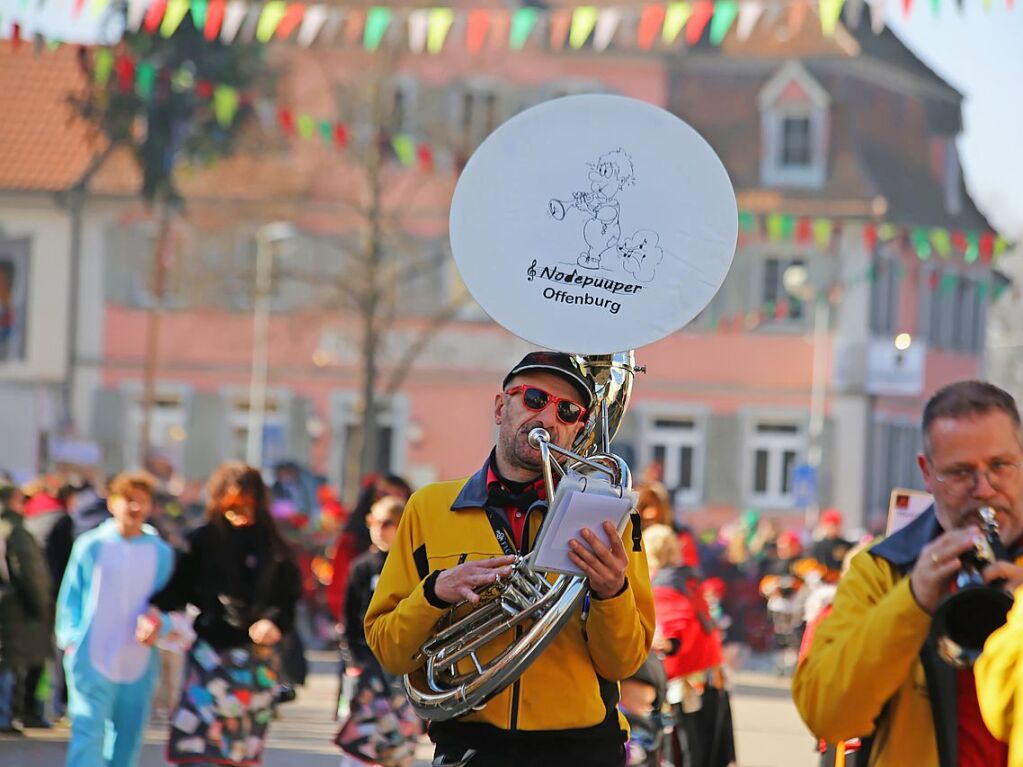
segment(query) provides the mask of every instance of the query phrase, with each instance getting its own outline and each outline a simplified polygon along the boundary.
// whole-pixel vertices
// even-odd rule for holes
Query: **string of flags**
[[[675,45],[681,40],[692,46],[704,38],[717,47],[733,29],[738,40],[746,40],[761,20],[788,27],[790,35],[799,31],[814,12],[825,37],[832,37],[843,15],[848,24],[857,26],[866,8],[874,33],[884,30],[886,15],[897,0],[789,0],[785,4],[761,0],[696,0],[616,6],[579,5],[544,9],[531,6],[517,8],[394,7],[390,6],[350,7],[282,0],[127,0],[126,31],[171,37],[187,18],[209,40],[269,43],[274,40],[292,40],[302,46],[340,44],[374,51],[384,46],[406,46],[411,52],[437,54],[456,45],[472,54],[487,50],[520,51],[532,45],[555,51],[590,48],[598,53],[611,47],[647,50]],[[72,0],[71,13],[75,20],[85,14],[94,18],[119,11],[112,0]],[[914,0],[899,0],[902,16],[909,19],[917,4]],[[16,18],[11,31],[16,43],[20,38],[24,24]],[[941,14],[942,0],[929,0],[932,15]],[[981,0],[985,10],[990,10],[996,0]],[[1005,0],[1006,8],[1013,9],[1016,0]]]

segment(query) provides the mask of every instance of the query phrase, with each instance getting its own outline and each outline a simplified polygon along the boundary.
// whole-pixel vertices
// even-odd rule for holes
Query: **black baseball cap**
[[[592,408],[594,395],[586,379],[570,355],[560,352],[536,351],[528,354],[507,373],[501,386],[506,389],[510,380],[519,374],[531,371],[546,371],[556,374],[573,386],[581,397],[582,402],[587,409]]]

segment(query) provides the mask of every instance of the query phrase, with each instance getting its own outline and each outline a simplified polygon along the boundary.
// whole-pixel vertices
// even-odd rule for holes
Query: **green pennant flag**
[[[955,291],[957,284],[958,278],[955,273],[946,273],[942,275],[940,282],[940,289],[942,293],[949,294]]]
[[[415,150],[414,143],[411,137],[406,134],[396,134],[392,140],[392,146],[399,161],[403,167],[410,167],[414,164],[415,158]]]
[[[753,233],[757,231],[757,219],[755,214],[748,211],[739,211],[739,226],[742,232]]]
[[[192,22],[196,30],[204,31],[208,6],[208,0],[192,0],[190,9]]]
[[[781,217],[781,230],[782,238],[787,241],[792,239],[794,234],[796,221],[795,215],[783,214]]]
[[[833,225],[831,220],[826,218],[815,218],[812,223],[813,234],[816,246],[821,249],[826,249],[830,245],[833,229]]]
[[[940,4],[941,0],[931,0],[930,4],[933,16],[936,18],[940,15]]]
[[[692,13],[692,4],[689,2],[672,2],[667,5],[665,17],[662,29],[662,39],[667,44],[673,44],[682,30]]]
[[[376,6],[369,9],[366,18],[363,38],[365,50],[375,51],[379,46],[390,23],[392,13],[390,9],[386,7]]]
[[[147,100],[152,94],[155,85],[156,77],[156,68],[150,61],[143,61],[138,64],[136,72],[136,91],[140,98]]]
[[[524,7],[516,10],[513,15],[510,27],[509,38],[509,47],[513,50],[521,50],[524,46],[536,23],[537,19],[537,9],[533,7]]]
[[[940,228],[932,228],[930,234],[930,240],[937,252],[940,258],[944,260],[948,259],[951,253],[951,241],[949,233],[946,229]]]
[[[582,47],[592,32],[596,22],[598,13],[596,7],[592,6],[582,6],[577,8],[573,11],[569,36],[569,44],[574,49],[578,49]]]
[[[929,259],[932,253],[932,248],[928,238],[927,230],[922,228],[914,228],[912,231],[912,239],[917,255],[920,260],[925,260]]]
[[[216,120],[221,127],[227,128],[232,124],[239,105],[239,95],[237,90],[232,87],[223,85],[219,85],[215,87],[213,95],[213,107]]]
[[[318,124],[320,134],[325,144],[329,146],[332,145],[334,138],[334,129],[332,123],[328,120],[321,120]]]
[[[96,53],[94,63],[94,82],[101,88],[105,88],[109,80],[112,70],[114,62],[114,57],[112,52],[107,48],[100,48]]]
[[[429,53],[436,55],[442,51],[445,40],[454,20],[454,11],[450,8],[437,7],[430,10],[428,18],[427,49]]]
[[[302,139],[308,140],[312,138],[316,129],[316,124],[314,119],[308,114],[301,114],[296,119],[296,126],[299,134]]]
[[[964,260],[968,263],[975,263],[979,257],[979,233],[976,231],[970,231],[966,233],[967,243],[967,247],[964,253]]]
[[[734,0],[717,0],[714,6],[714,10],[710,26],[709,39],[712,45],[720,46],[724,38],[731,27],[738,13],[738,2]]]
[[[264,5],[257,25],[256,36],[257,40],[261,43],[268,43],[273,37],[275,31],[286,13],[287,6],[284,0],[271,0]]]
[[[163,19],[160,28],[160,35],[165,38],[170,38],[177,30],[188,11],[188,0],[168,0]]]

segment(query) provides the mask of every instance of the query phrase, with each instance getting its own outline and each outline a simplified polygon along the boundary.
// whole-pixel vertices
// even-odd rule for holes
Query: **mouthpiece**
[[[538,427],[530,431],[527,438],[530,445],[535,448],[539,449],[541,443],[546,443],[550,441],[550,436],[546,429]]]

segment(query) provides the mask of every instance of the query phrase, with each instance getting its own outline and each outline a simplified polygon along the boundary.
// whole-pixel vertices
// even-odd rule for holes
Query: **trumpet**
[[[1013,597],[1004,587],[1004,581],[984,582],[983,571],[997,560],[1009,560],[1008,552],[1000,540],[994,510],[984,506],[979,511],[984,538],[960,557],[961,568],[955,579],[955,591],[939,604],[934,616],[931,632],[939,657],[956,669],[970,669],[981,653],[988,636],[1006,622],[1008,613],[1013,603]]]

